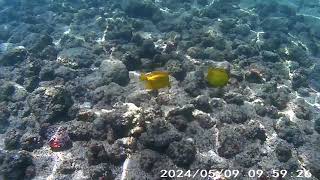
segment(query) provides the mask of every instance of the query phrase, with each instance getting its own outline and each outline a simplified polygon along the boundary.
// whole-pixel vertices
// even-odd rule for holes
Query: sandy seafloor
[[[0,0],[0,180],[46,179],[53,180],[76,180],[97,179],[101,180],[212,179],[276,179],[277,174],[284,179],[320,179],[320,1],[313,0],[144,0]],[[169,71],[171,86],[153,92],[146,90],[138,76],[143,72],[156,71]],[[229,83],[223,88],[210,87],[206,81],[206,72],[209,67],[225,68],[230,76]],[[52,149],[49,144],[54,137],[60,148]],[[171,177],[161,178],[162,175]]]

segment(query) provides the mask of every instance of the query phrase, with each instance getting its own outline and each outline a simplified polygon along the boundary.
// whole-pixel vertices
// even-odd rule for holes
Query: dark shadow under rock
[[[154,165],[161,157],[161,155],[155,151],[149,150],[150,149],[146,149],[142,151],[141,150],[139,162],[140,166],[144,171],[149,172],[151,171]]]
[[[182,167],[188,167],[195,159],[196,152],[196,148],[194,142],[190,140],[182,140],[178,142],[174,142],[170,144],[166,152],[166,153],[173,161],[177,166]]]
[[[176,131],[175,128],[170,127],[170,125],[165,122],[161,120],[155,120],[152,124],[147,127],[147,131],[141,134],[140,138],[138,139],[140,140],[142,144],[151,149],[162,152],[174,141],[178,141],[182,138],[181,134]]]

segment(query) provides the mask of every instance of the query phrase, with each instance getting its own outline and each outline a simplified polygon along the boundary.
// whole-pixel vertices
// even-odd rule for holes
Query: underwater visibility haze
[[[188,179],[203,180],[246,179],[270,180],[274,179],[303,180],[320,180],[320,0],[0,0],[0,180],[127,180]]]

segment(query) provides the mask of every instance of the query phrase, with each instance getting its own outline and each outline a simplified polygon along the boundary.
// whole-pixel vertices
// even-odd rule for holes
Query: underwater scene
[[[0,0],[0,180],[158,180],[163,179],[188,180],[320,180],[320,0]]]

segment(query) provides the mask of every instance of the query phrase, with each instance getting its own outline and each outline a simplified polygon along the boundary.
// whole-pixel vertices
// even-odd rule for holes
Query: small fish
[[[226,70],[222,68],[216,68],[210,67],[207,74],[206,79],[209,85],[213,87],[223,87],[228,84],[229,79],[229,75],[227,71],[228,70]]]
[[[140,78],[140,80],[144,82],[146,90],[147,89],[152,90],[156,90],[167,87],[170,87],[169,74],[168,72],[158,71],[152,71],[154,72],[145,73],[141,73]]]

